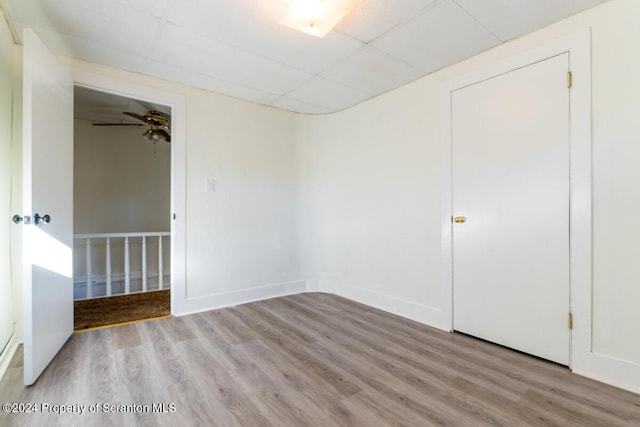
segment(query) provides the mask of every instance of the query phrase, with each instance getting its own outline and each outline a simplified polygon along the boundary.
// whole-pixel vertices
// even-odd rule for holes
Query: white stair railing
[[[86,287],[86,299],[97,296],[94,290],[95,283],[98,278],[96,274],[98,264],[94,257],[95,252],[92,248],[104,247],[105,252],[104,263],[104,295],[99,296],[114,296],[113,284],[115,280],[112,270],[112,245],[120,240],[123,244],[123,263],[124,271],[115,278],[122,278],[124,287],[123,293],[118,293],[119,295],[132,293],[131,286],[132,279],[131,264],[131,245],[139,239],[141,246],[141,257],[140,261],[141,271],[141,292],[147,292],[149,288],[149,275],[147,267],[147,238],[157,238],[158,246],[157,258],[158,274],[157,290],[165,289],[164,273],[164,266],[163,239],[170,236],[170,232],[142,232],[138,233],[110,233],[78,234],[73,236],[75,240],[84,240],[85,254],[85,265],[86,277],[80,279],[76,278],[76,285],[81,284]]]

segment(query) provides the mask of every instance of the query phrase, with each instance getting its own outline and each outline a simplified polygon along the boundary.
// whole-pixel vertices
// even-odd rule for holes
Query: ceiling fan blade
[[[129,123],[94,123],[91,125],[96,126],[146,126],[145,124]]]
[[[127,115],[134,118],[144,122],[147,123],[148,121],[146,117],[138,114],[137,113],[127,112],[123,112],[123,114]]]
[[[171,137],[169,133],[162,129],[161,129],[157,131],[158,133],[162,134],[167,142],[171,142]]]

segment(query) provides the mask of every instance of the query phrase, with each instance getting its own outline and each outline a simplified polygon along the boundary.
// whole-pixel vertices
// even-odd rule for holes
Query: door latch
[[[31,223],[31,217],[27,215],[23,216],[17,215],[17,214],[12,217],[12,221],[16,224],[20,224],[18,223],[22,222],[26,225],[32,224]]]

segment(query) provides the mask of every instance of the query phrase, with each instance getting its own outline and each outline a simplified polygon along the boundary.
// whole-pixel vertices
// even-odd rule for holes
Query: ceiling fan
[[[169,120],[165,114],[156,110],[149,110],[146,114],[142,115],[131,112],[123,112],[123,114],[130,116],[145,123],[146,124],[130,123],[94,123],[93,126],[148,126],[148,129],[141,135],[154,143],[162,139],[167,142],[171,141]]]

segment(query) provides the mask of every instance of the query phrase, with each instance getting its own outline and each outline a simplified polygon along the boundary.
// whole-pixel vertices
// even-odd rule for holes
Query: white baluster
[[[129,247],[129,241],[128,237],[125,237],[124,246],[124,254],[125,282],[125,294],[129,294],[130,292],[130,270]]]
[[[146,249],[146,237],[142,235],[142,290],[143,292],[147,292],[147,270]]]
[[[110,238],[107,237],[106,240],[106,296],[112,296],[112,290],[111,267],[111,253]]]
[[[92,276],[91,253],[91,240],[86,238],[86,267],[87,275],[86,294],[86,298],[92,298]]]
[[[158,289],[161,290],[163,289],[163,255],[162,240],[162,236],[158,236],[158,270],[159,276]]]

